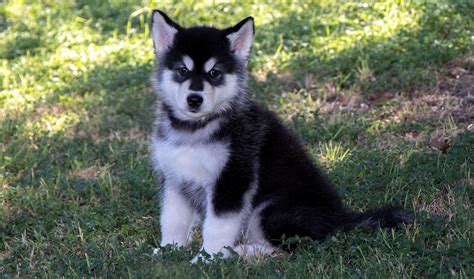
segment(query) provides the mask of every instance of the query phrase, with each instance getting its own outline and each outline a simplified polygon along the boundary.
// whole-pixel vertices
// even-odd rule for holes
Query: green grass
[[[309,1],[292,5],[291,1],[229,4],[188,0],[155,4],[150,1],[61,1],[5,0],[0,5],[0,186],[0,273],[4,276],[37,277],[55,276],[206,277],[275,277],[298,278],[323,277],[474,277],[474,248],[472,243],[474,136],[472,125],[473,107],[472,103],[474,26],[472,1],[456,0]],[[255,15],[257,30],[251,61],[251,91],[260,103],[276,111],[304,142],[313,158],[326,169],[348,205],[359,210],[389,202],[402,204],[416,211],[416,224],[400,230],[371,233],[359,230],[349,234],[337,234],[322,242],[299,240],[303,243],[294,254],[255,260],[231,259],[207,265],[189,266],[190,251],[168,252],[160,256],[151,256],[152,248],[160,245],[157,198],[159,187],[150,167],[148,145],[154,98],[148,78],[154,63],[148,24],[151,8],[162,8],[184,25],[210,23],[221,28],[250,14]],[[446,139],[450,146],[445,155],[427,147],[433,139]],[[200,245],[195,243],[189,249],[195,253]]]

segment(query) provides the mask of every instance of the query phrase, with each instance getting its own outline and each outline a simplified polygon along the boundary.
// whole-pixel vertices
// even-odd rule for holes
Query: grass
[[[474,134],[473,129],[474,37],[473,4],[468,0],[364,1],[250,2],[232,4],[210,1],[180,1],[155,4],[150,1],[34,1],[6,0],[0,4],[0,151],[0,274],[5,276],[36,277],[66,276],[175,277],[275,277],[298,278],[321,277],[446,277],[472,278],[474,274],[474,249],[472,243]],[[337,234],[322,242],[305,241],[295,253],[264,259],[244,260],[235,258],[207,265],[189,266],[190,251],[168,252],[160,256],[151,256],[152,248],[159,245],[157,198],[159,187],[150,167],[148,145],[154,98],[148,78],[154,62],[148,24],[151,8],[162,8],[184,25],[206,22],[221,27],[252,14],[256,17],[257,30],[251,63],[251,91],[260,103],[276,111],[303,140],[312,156],[326,169],[348,205],[359,210],[387,202],[400,203],[416,211],[416,224],[400,230],[369,233],[361,230],[348,234]],[[448,138],[449,149],[435,143]],[[199,244],[195,242],[189,250],[196,252]]]

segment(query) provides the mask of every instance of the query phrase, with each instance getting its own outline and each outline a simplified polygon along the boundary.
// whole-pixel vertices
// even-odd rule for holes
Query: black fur
[[[227,73],[237,73],[241,78],[241,91],[234,101],[230,110],[210,117],[204,121],[183,121],[176,118],[171,107],[164,104],[163,109],[175,129],[180,130],[193,131],[203,128],[212,120],[221,119],[221,126],[208,141],[227,141],[230,145],[231,155],[217,181],[213,199],[214,209],[217,215],[240,211],[243,206],[245,194],[257,187],[252,200],[252,208],[265,206],[261,214],[261,226],[266,237],[275,245],[281,244],[281,236],[308,236],[314,239],[321,239],[339,230],[347,231],[359,226],[373,228],[393,228],[402,223],[409,223],[413,221],[412,213],[400,207],[389,206],[357,213],[344,207],[338,194],[326,177],[307,154],[304,147],[290,130],[286,128],[275,114],[264,109],[248,98],[245,89],[245,64],[233,55],[226,35],[239,29],[249,19],[245,19],[235,26],[224,30],[208,27],[196,27],[185,29],[172,22],[179,29],[172,46],[162,61],[164,66],[174,70],[180,62],[183,55],[188,55],[197,63],[199,69],[211,57],[217,57],[219,69]],[[204,193],[189,193],[183,190],[198,210],[203,213]],[[191,73],[190,78],[197,78],[193,75],[204,73]]]
[[[249,190],[249,185],[253,177],[253,170],[257,169],[258,189],[253,201],[254,208],[264,203],[268,204],[262,212],[261,217],[262,226],[265,234],[272,244],[280,244],[282,235],[289,237],[294,236],[308,236],[314,239],[321,239],[338,230],[348,231],[358,226],[362,226],[374,229],[379,228],[394,228],[403,223],[409,223],[413,221],[412,213],[400,207],[387,206],[380,209],[369,210],[363,213],[356,213],[344,207],[335,189],[307,155],[304,148],[291,131],[284,127],[276,115],[263,109],[253,102],[248,102],[247,109],[233,115],[216,137],[230,139],[232,154],[217,185],[214,199],[216,211],[221,214],[238,210],[242,202],[243,194]]]
[[[192,121],[182,120],[176,117],[174,114],[173,110],[168,105],[164,104],[162,104],[162,110],[166,115],[169,119],[173,128],[177,130],[181,130],[188,131],[192,132],[205,127],[210,121],[214,120],[220,116],[221,115],[213,115],[200,121]],[[157,135],[162,137],[165,135],[161,135],[159,134]],[[157,132],[160,133],[160,129],[158,129]]]

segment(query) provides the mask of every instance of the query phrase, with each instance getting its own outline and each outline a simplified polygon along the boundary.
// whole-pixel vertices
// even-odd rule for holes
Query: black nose
[[[203,97],[197,94],[191,94],[187,96],[187,102],[190,108],[195,108],[193,109],[199,108],[202,103],[203,103]]]

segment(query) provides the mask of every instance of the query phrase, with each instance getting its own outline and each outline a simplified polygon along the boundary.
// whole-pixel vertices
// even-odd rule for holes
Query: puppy
[[[161,216],[161,246],[172,245],[179,247],[189,244],[192,228],[202,220],[203,250],[212,255],[219,253],[225,257],[230,254],[228,247],[240,254],[261,252],[271,253],[282,244],[282,236],[307,236],[318,241],[339,230],[347,231],[359,226],[374,228],[390,228],[413,221],[412,213],[401,207],[387,206],[358,213],[344,207],[335,189],[312,160],[294,134],[284,126],[275,114],[259,106],[247,94],[247,65],[254,35],[254,21],[252,17],[245,18],[234,26],[224,29],[202,26],[185,28],[172,21],[163,11],[155,10],[152,16],[152,35],[157,66],[152,76],[153,86],[159,98],[151,144],[153,167],[162,177]]]

